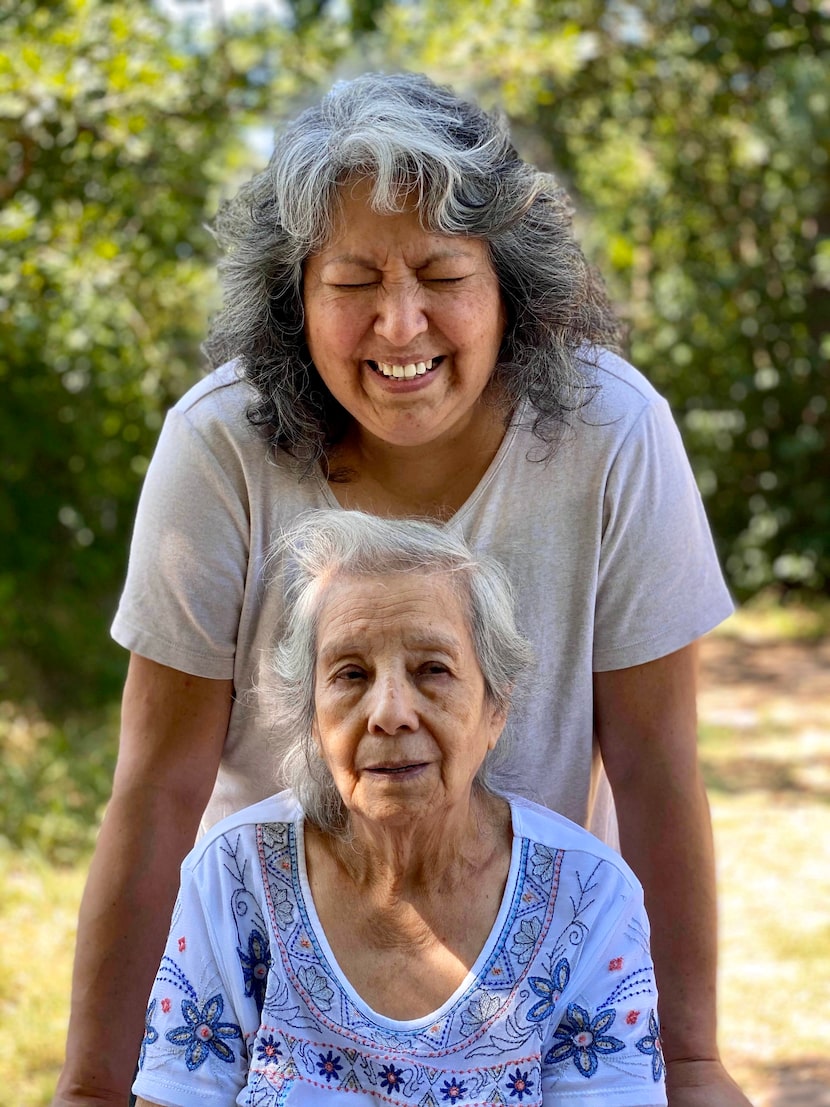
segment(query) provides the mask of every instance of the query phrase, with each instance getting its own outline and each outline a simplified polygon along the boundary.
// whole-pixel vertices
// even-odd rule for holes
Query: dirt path
[[[701,658],[702,678],[699,705],[703,733],[702,760],[713,806],[719,855],[725,856],[728,879],[720,897],[729,899],[722,914],[739,919],[757,909],[747,891],[733,875],[752,871],[745,862],[765,822],[774,820],[783,810],[797,820],[819,817],[824,828],[830,807],[830,641],[753,641],[717,635],[704,641]],[[722,935],[722,962],[736,993],[742,980],[750,981],[746,993],[739,993],[734,1014],[726,997],[726,1018],[721,1018],[722,1029],[738,1028],[721,1047],[757,1107],[830,1107],[830,1049],[813,1047],[814,1039],[800,1047],[804,1022],[816,1019],[825,1026],[830,1015],[830,960],[820,953],[804,970],[816,995],[824,996],[823,1010],[802,1010],[795,995],[775,994],[780,1016],[777,1040],[783,1047],[778,1059],[771,1058],[761,1031],[755,1051],[750,1027],[770,1001],[770,981],[752,964],[758,947],[749,939],[763,924],[744,919],[735,924],[740,937]],[[814,845],[819,854],[809,858],[810,846],[792,858],[792,876],[783,877],[777,886],[779,896],[793,904],[811,881],[806,865],[818,863],[823,876],[817,893],[825,902],[814,906],[822,917],[825,936],[830,930],[830,882],[830,843],[825,833]],[[734,828],[753,816],[757,821],[751,835]],[[767,871],[761,868],[754,878],[762,880]],[[788,969],[778,969],[786,981]]]

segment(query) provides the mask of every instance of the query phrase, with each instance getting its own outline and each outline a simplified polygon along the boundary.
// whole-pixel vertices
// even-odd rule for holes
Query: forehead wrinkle
[[[436,262],[459,259],[466,260],[474,258],[474,252],[463,248],[447,247],[433,250],[424,257],[425,258],[413,267],[419,269],[425,268]],[[360,255],[349,251],[344,252],[321,261],[321,269],[340,264],[349,265],[367,269],[375,269],[379,267],[378,259]]]
[[[450,635],[440,632],[432,633],[416,630],[411,633],[406,632],[400,637],[404,648],[413,652],[439,652],[451,655],[456,655],[462,652],[462,642],[454,635]],[[354,627],[349,628],[350,632],[328,642],[320,649],[318,657],[323,662],[340,657],[361,654],[365,649],[365,638],[361,638],[359,624],[367,621],[363,618],[357,618]]]

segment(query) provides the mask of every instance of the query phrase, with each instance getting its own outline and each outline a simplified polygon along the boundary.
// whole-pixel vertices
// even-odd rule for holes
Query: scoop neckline
[[[510,808],[512,838],[510,864],[496,919],[475,961],[460,984],[440,1007],[424,1016],[410,1020],[397,1020],[374,1010],[353,987],[334,955],[320,920],[310,887],[306,862],[304,817],[294,822],[298,885],[303,908],[316,943],[324,958],[327,975],[345,994],[357,1010],[372,1023],[387,1030],[403,1033],[417,1032],[431,1027],[447,1017],[484,975],[483,970],[496,952],[505,934],[521,872],[522,836],[517,830],[515,809],[511,800],[507,800]]]
[[[477,501],[481,498],[501,467],[521,425],[526,404],[522,402],[512,414],[496,453],[474,489],[460,507],[445,518],[436,518],[432,521],[439,526],[459,523],[472,511]],[[315,467],[315,478],[321,493],[328,507],[343,511],[357,509],[344,507],[337,499],[324,476],[321,467],[318,463]]]

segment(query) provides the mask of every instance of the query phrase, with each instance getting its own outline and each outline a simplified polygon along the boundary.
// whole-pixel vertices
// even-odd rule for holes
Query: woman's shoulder
[[[511,807],[514,835],[524,838],[549,850],[560,851],[570,855],[605,863],[617,873],[622,882],[633,890],[640,887],[638,879],[619,853],[587,830],[564,816],[526,798],[511,794],[507,797]]]
[[[224,818],[212,826],[198,841],[186,858],[183,867],[193,872],[205,867],[209,867],[214,860],[221,857],[231,841],[235,850],[245,851],[249,848],[256,850],[257,829],[264,825],[278,825],[295,824],[302,820],[303,812],[293,792],[286,789]]]
[[[175,410],[196,417],[200,412],[245,410],[256,397],[255,391],[244,377],[241,362],[233,360],[209,372],[189,388],[174,406]]]
[[[584,368],[588,383],[597,386],[581,413],[592,423],[619,419],[623,417],[635,418],[647,409],[655,407],[661,408],[667,406],[666,401],[644,374],[619,354],[603,348],[582,353],[579,359]]]

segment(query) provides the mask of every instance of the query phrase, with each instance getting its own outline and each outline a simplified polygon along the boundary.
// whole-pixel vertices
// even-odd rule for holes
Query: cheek
[[[364,317],[365,313],[356,299],[351,303],[337,302],[310,305],[306,312],[305,336],[313,357],[339,355],[348,356],[352,348],[366,329]]]

